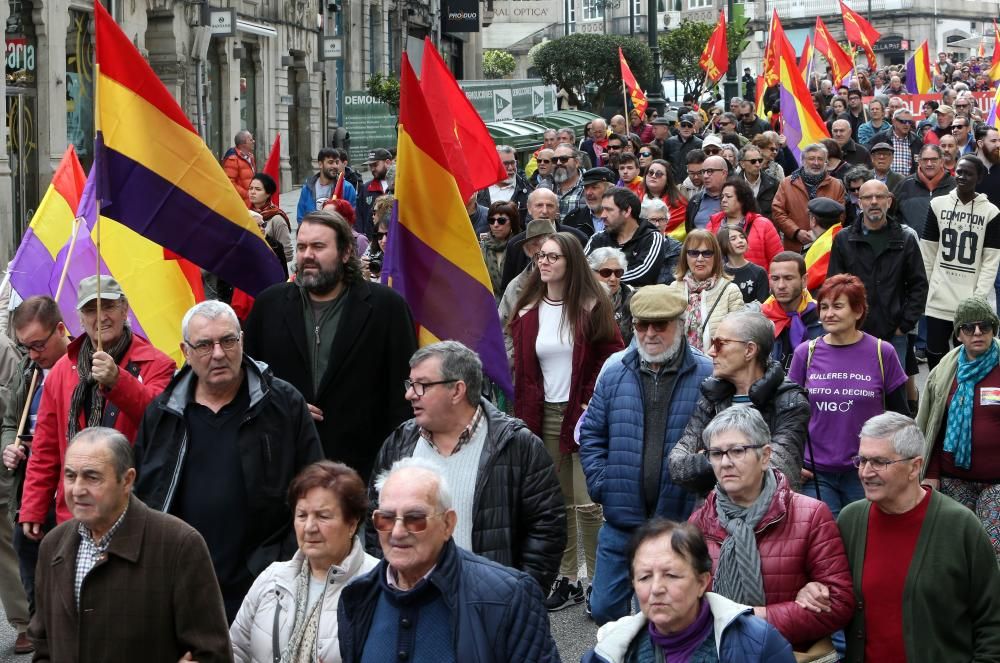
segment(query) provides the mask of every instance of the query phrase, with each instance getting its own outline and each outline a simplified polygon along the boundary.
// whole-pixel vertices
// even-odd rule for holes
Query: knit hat
[[[993,328],[994,334],[996,334],[1000,325],[1000,320],[996,313],[986,300],[978,296],[974,296],[961,301],[957,306],[954,317],[954,325],[957,330],[963,324],[975,322],[989,322]]]

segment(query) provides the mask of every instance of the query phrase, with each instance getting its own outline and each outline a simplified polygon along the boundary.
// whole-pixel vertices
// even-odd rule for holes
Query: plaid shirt
[[[910,138],[908,133],[904,138],[899,138],[893,130],[891,135],[893,150],[893,158],[889,169],[906,177],[911,173],[913,162],[913,155],[910,146]]]
[[[484,412],[482,407],[478,406],[470,422],[459,436],[458,441],[451,455],[453,455],[461,450],[473,437],[479,427],[484,421]],[[420,436],[427,441],[429,445],[437,451],[437,447],[433,441],[433,433],[421,427],[419,431]]]
[[[578,177],[576,185],[575,185],[565,193],[556,192],[559,198],[559,207],[560,215],[563,219],[569,214],[583,207],[586,207],[586,200],[583,195],[583,186],[582,177]]]
[[[79,609],[81,589],[85,578],[89,573],[105,555],[113,536],[123,521],[128,509],[126,504],[126,509],[110,529],[98,542],[94,543],[89,529],[82,523],[78,523],[77,530],[80,535],[81,540],[77,556],[74,584],[74,591],[78,610]]]

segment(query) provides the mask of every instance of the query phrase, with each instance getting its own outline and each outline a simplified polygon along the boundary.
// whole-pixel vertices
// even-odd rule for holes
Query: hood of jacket
[[[756,408],[762,411],[767,410],[769,405],[773,405],[773,401],[780,392],[785,380],[785,375],[780,363],[772,359],[769,359],[764,375],[753,383],[749,389],[748,396]],[[701,385],[701,390],[704,396],[709,400],[715,403],[730,399],[735,393],[735,385],[727,380],[723,380],[712,376]]]

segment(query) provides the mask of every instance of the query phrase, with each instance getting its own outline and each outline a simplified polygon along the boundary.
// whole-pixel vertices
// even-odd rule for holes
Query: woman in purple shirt
[[[829,506],[835,517],[845,505],[865,496],[851,459],[858,451],[860,430],[865,420],[889,410],[909,415],[905,393],[906,377],[892,344],[860,331],[867,313],[866,288],[856,276],[841,273],[828,280],[819,293],[819,315],[826,334],[812,341],[804,342],[796,348],[789,370],[788,378],[807,389],[812,410],[803,469],[803,493],[814,493]]]

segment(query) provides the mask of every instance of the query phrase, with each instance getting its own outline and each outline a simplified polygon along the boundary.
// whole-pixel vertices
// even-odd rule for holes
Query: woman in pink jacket
[[[772,221],[759,214],[759,210],[753,190],[741,175],[728,179],[721,190],[721,210],[710,218],[707,230],[715,235],[722,225],[738,226],[743,229],[747,237],[748,247],[745,254],[745,259],[769,271],[769,266],[773,257],[785,249]]]

